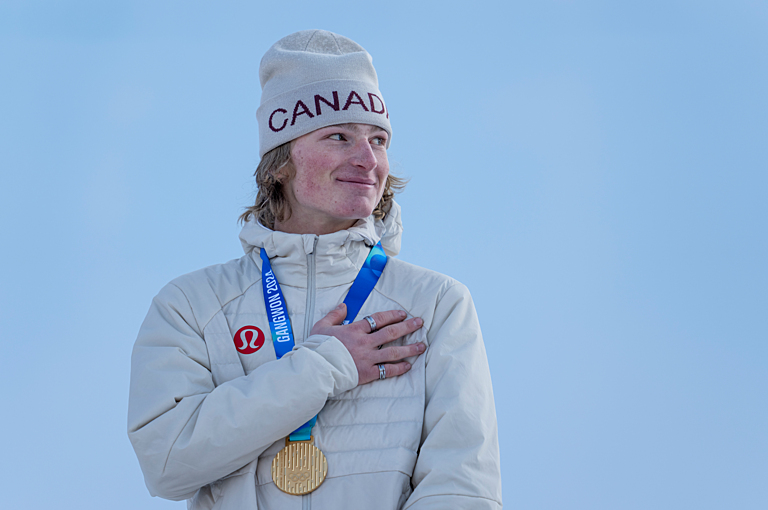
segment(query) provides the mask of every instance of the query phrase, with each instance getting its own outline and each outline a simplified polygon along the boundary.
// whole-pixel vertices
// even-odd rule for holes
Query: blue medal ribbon
[[[262,283],[264,300],[274,347],[277,359],[293,349],[295,342],[285,300],[282,293],[280,285],[272,270],[268,255],[262,247],[260,254],[262,261]],[[347,310],[347,314],[343,324],[348,324],[355,320],[357,315],[378,281],[387,262],[387,257],[379,241],[370,251],[362,267],[349,290],[344,300]],[[311,431],[317,420],[317,415],[290,435],[290,441],[305,441],[310,439]]]
[[[344,326],[354,321],[362,306],[372,291],[378,281],[387,262],[387,257],[379,241],[370,251],[361,269],[356,277],[345,298],[344,302],[347,308],[347,316],[343,322]]]

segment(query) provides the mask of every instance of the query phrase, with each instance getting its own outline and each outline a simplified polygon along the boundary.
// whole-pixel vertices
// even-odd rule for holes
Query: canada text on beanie
[[[280,145],[322,127],[345,123],[360,123],[378,126],[388,132],[388,145],[392,134],[388,111],[378,87],[378,81],[371,57],[360,45],[343,36],[322,30],[305,30],[288,35],[273,45],[262,58],[259,73],[262,90],[261,103],[257,111],[260,156]]]

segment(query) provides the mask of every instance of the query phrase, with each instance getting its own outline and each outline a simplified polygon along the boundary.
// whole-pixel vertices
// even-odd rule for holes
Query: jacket
[[[173,280],[155,296],[132,351],[128,433],[151,494],[173,500],[188,499],[188,509],[244,510],[309,509],[501,509],[501,490],[497,427],[489,369],[476,313],[468,290],[455,279],[397,260],[402,230],[399,205],[395,204],[383,222],[369,217],[347,230],[320,236],[275,232],[252,220],[244,225],[240,238],[246,253],[242,258],[196,271]],[[308,334],[315,323],[341,302],[372,246],[380,239],[389,259],[381,277],[356,319],[383,310],[400,309],[425,321],[422,328],[394,343],[426,342],[427,352],[408,360],[413,368],[403,375],[358,386],[356,366],[345,346],[334,337]],[[325,483],[307,496],[283,494],[271,481],[271,461],[285,443],[283,438],[318,413],[318,420],[312,431],[314,443],[329,460]],[[287,303],[296,343],[294,350],[276,360],[263,299],[260,250],[266,249]],[[245,327],[254,335],[263,333],[267,341],[251,354],[238,353],[236,333]]]

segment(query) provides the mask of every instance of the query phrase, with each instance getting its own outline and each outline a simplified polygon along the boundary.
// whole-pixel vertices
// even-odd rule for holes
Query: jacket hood
[[[374,246],[379,240],[388,256],[396,256],[400,250],[403,227],[401,219],[401,208],[393,199],[391,208],[383,220],[376,220],[372,214],[364,219],[359,220],[355,225],[348,229],[334,233],[318,236],[323,244],[339,245],[347,245],[351,242],[362,241],[368,246]],[[265,248],[271,256],[280,256],[282,251],[280,247],[290,240],[295,243],[300,238],[304,245],[313,245],[315,236],[311,234],[293,234],[272,230],[262,225],[252,216],[242,229],[239,238],[246,254],[250,254],[255,249]]]
[[[379,240],[387,255],[393,257],[400,253],[400,243],[403,232],[403,224],[400,211],[400,205],[393,200],[391,208],[383,220],[377,220],[371,215],[357,222],[349,229],[319,236],[321,240],[340,245],[345,245],[352,241],[362,241],[368,246],[374,246]],[[314,242],[314,234],[290,234],[269,229],[257,221],[252,215],[240,232],[240,241],[246,254],[250,253],[256,248],[266,248],[270,255],[280,255],[279,246],[289,238],[303,237],[304,244]]]
[[[252,258],[258,267],[261,267],[260,252],[265,249],[270,258],[272,268],[278,280],[282,284],[300,287],[307,285],[310,272],[318,283],[318,288],[334,286],[352,282],[365,261],[371,247],[380,241],[387,255],[394,256],[399,253],[402,230],[399,205],[393,202],[391,209],[383,220],[375,220],[372,215],[359,221],[348,229],[324,235],[304,234],[295,234],[272,230],[262,225],[253,218],[244,225],[240,235],[240,239],[246,254]],[[312,270],[308,265],[309,254],[314,254]]]

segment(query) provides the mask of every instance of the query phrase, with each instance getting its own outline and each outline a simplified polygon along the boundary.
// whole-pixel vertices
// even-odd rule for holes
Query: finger
[[[316,325],[327,326],[334,326],[342,324],[346,316],[346,305],[342,303],[332,310],[325,316],[316,323]]]
[[[410,363],[406,362],[401,362],[397,363],[384,363],[386,379],[396,377],[405,373],[411,369]],[[365,370],[365,374],[359,372],[359,384],[366,384],[380,379],[380,374],[378,365],[375,365]]]
[[[396,340],[421,328],[423,324],[423,320],[418,317],[409,320],[390,325],[378,330],[375,334],[370,335],[373,345],[379,346]]]
[[[391,363],[398,362],[406,358],[421,355],[426,349],[426,345],[423,343],[416,343],[404,346],[394,346],[381,349],[377,357],[379,359],[379,363]]]
[[[406,312],[402,310],[392,310],[388,311],[371,314],[371,316],[376,323],[378,330],[388,325],[403,321],[407,316]],[[372,333],[370,325],[367,320],[362,319],[354,322],[351,325],[357,329],[365,333]]]
[[[386,374],[386,378],[390,378],[395,377],[402,375],[407,372],[411,369],[411,364],[407,362],[402,362],[398,363],[388,363],[384,364]],[[378,372],[378,366],[377,369]]]

